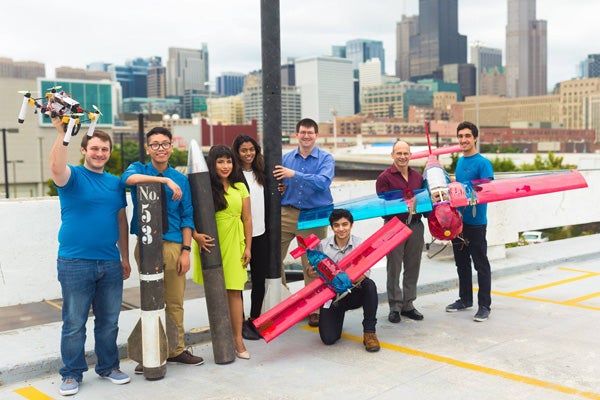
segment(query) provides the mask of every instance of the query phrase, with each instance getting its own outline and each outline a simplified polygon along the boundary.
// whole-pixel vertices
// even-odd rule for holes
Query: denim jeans
[[[71,377],[81,382],[83,377],[83,373],[88,370],[85,354],[86,326],[91,306],[95,317],[94,322],[95,353],[97,357],[96,372],[101,376],[106,376],[119,367],[119,356],[116,342],[118,331],[118,321],[122,299],[123,281],[121,261],[115,260],[108,261],[102,260],[68,259],[59,257],[57,261],[58,279],[61,284],[63,300],[62,316],[63,322],[61,337],[61,355],[64,366],[59,371],[64,379]]]

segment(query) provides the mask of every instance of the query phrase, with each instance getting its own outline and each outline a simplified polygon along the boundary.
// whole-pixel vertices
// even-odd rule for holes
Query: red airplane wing
[[[555,172],[547,174],[531,175],[518,178],[503,179],[493,180],[489,182],[474,184],[473,189],[476,195],[477,203],[480,204],[504,200],[538,195],[587,187],[587,183],[582,175],[576,170],[562,172]]]
[[[292,295],[254,320],[254,324],[265,340],[268,343],[322,305],[328,300],[334,297],[335,292],[326,285],[322,279],[318,279]],[[393,218],[381,228],[345,257],[341,261],[338,266],[346,272],[353,283],[370,268],[399,244],[408,238],[412,232],[408,227],[400,222],[397,218]]]
[[[451,153],[457,153],[462,151],[460,145],[454,145],[452,146],[440,147],[432,150],[431,154],[435,155],[439,155]],[[429,150],[426,150],[413,153],[412,152],[411,159],[425,158],[429,156],[430,154]]]

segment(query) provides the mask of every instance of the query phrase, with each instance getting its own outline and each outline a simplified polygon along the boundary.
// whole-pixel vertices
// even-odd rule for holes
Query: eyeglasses
[[[160,148],[167,150],[170,148],[171,148],[172,144],[171,142],[166,142],[162,143],[152,143],[148,144],[148,147],[154,151],[156,151]]]
[[[298,132],[298,135],[305,136],[311,136],[316,135],[316,132],[312,131],[302,131]]]

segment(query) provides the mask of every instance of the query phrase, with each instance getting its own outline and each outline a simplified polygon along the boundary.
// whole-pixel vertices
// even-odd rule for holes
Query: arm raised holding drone
[[[50,153],[50,167],[52,178],[55,184],[60,187],[64,186],[68,181],[71,175],[71,171],[67,164],[67,155],[68,147],[63,145],[65,134],[61,117],[56,117],[51,119],[58,133]]]

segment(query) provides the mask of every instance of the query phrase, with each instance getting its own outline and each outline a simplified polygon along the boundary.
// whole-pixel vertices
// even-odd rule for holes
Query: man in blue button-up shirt
[[[285,190],[281,202],[281,250],[282,264],[292,240],[299,234],[303,236],[314,234],[323,240],[327,235],[327,227],[299,231],[297,228],[299,211],[329,205],[333,203],[330,186],[334,176],[335,163],[331,154],[317,147],[316,142],[318,135],[318,125],[313,119],[305,118],[297,123],[295,135],[298,141],[298,148],[284,155],[282,161],[282,165],[277,165],[273,173],[275,178],[284,182]],[[301,256],[305,286],[318,277],[310,267],[306,256]],[[309,325],[318,327],[318,309],[309,316]],[[282,280],[285,285],[285,275],[282,269]]]

